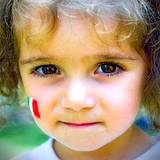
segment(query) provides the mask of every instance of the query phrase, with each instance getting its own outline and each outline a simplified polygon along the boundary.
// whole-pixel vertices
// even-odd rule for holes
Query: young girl
[[[36,123],[51,139],[37,148],[17,158],[23,160],[103,160],[156,160],[160,159],[160,144],[148,135],[135,126],[134,121],[140,109],[144,107],[146,111],[150,116],[153,123],[158,119],[160,111],[160,58],[159,39],[160,35],[159,26],[159,0],[93,0],[20,0],[1,0],[0,9],[1,17],[0,22],[1,28],[0,77],[0,90],[2,95],[14,98],[20,91],[24,93]]]

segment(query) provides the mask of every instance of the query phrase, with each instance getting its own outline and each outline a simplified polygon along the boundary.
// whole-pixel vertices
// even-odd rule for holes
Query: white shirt
[[[138,157],[134,160],[160,160],[160,142],[159,142],[154,145],[148,150],[139,157]]]
[[[53,149],[52,145],[54,141],[54,139],[50,139],[44,143],[31,151],[26,153],[27,154],[23,154],[23,155],[13,159],[14,160],[60,160]],[[135,159],[136,160],[160,160],[160,142],[159,142],[154,145],[148,150],[140,156]]]
[[[60,160],[57,156],[52,147],[53,141],[53,139],[49,139],[49,140],[39,146],[38,147],[15,158],[12,160]]]

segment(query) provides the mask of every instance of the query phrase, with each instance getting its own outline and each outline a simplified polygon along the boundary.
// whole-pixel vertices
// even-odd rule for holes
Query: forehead
[[[109,50],[114,48],[116,51],[116,48],[124,48],[126,49],[132,47],[138,48],[140,43],[140,39],[138,32],[135,32],[135,26],[127,24],[123,21],[117,18],[110,18],[110,15],[106,15],[103,19],[72,11],[68,12],[68,16],[60,12],[58,14],[56,21],[52,21],[53,19],[46,18],[46,12],[42,10],[38,10],[37,12],[33,11],[33,17],[28,20],[23,26],[20,32],[24,34],[23,35],[20,40],[22,42],[21,45],[25,43],[25,47],[26,46],[31,49],[33,48],[37,48],[41,50],[47,50],[51,53],[53,49],[60,53],[63,51],[63,48],[67,49],[68,52],[72,52],[73,48],[77,49],[76,47],[84,48],[84,46],[89,47],[91,51],[93,48],[95,53],[95,49],[100,47],[105,50],[107,49]]]

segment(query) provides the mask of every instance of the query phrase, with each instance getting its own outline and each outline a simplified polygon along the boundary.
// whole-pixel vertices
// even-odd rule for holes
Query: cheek
[[[106,88],[104,87],[102,92],[105,93],[102,95],[102,99],[106,102],[107,108],[107,109],[111,110],[110,109],[114,111],[123,109],[128,110],[133,109],[133,110],[137,108],[136,106],[138,106],[140,102],[141,98],[141,92],[140,85],[129,85],[131,84],[124,85],[120,84],[122,85],[108,85]]]
[[[108,108],[114,111],[114,110],[117,111],[123,110],[129,111],[136,110],[139,106],[141,101],[142,87],[142,76],[141,74],[129,73],[120,80],[112,84],[112,83],[105,86],[103,89],[102,93],[105,93],[103,99],[105,98],[107,103],[111,104]]]
[[[61,91],[62,87],[57,85],[55,86],[45,86],[37,84],[34,83],[35,84],[33,85],[28,85],[27,88],[25,88],[26,95],[37,101],[38,106],[37,108],[39,109],[36,109],[35,105],[29,105],[32,106],[32,111],[37,111],[38,114],[38,111],[41,117],[41,121],[44,117],[49,120],[50,116],[54,110],[55,106],[57,106],[59,99],[61,96]],[[33,112],[34,114],[35,116],[35,112]],[[33,83],[29,83],[32,84],[33,84]],[[36,115],[38,115],[37,113]]]
[[[122,82],[121,84],[113,85],[109,85],[103,88],[103,92],[102,90],[101,93],[105,93],[101,96],[101,100],[100,100],[102,108],[102,112],[106,114],[104,115],[105,119],[105,122],[108,127],[109,125],[111,129],[113,129],[127,127],[132,124],[139,110],[139,108],[141,100],[141,95],[140,84],[137,84],[136,86],[128,84],[129,85],[122,85]]]

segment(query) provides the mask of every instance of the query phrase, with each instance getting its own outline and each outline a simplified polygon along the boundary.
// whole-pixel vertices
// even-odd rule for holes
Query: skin
[[[66,160],[73,159],[77,159],[77,155],[82,160],[93,160],[102,159],[117,160],[134,158],[150,147],[152,143],[149,137],[142,132],[133,125],[136,116],[140,107],[144,81],[145,69],[145,61],[142,55],[142,50],[137,51],[130,42],[133,42],[131,38],[121,41],[117,41],[116,38],[119,34],[118,29],[121,25],[117,22],[107,21],[109,32],[101,35],[101,40],[97,35],[91,19],[83,18],[79,15],[73,18],[62,15],[59,18],[58,27],[52,36],[48,36],[43,43],[36,43],[36,45],[28,43],[24,40],[21,41],[19,64],[20,72],[24,89],[26,95],[31,97],[37,100],[41,118],[34,118],[38,126],[47,134],[56,139],[54,147],[59,157]],[[115,62],[116,70],[106,74],[99,64],[103,62]],[[62,122],[78,123],[101,122],[89,127],[80,127],[74,128],[66,125]],[[57,66],[56,73],[42,74],[42,66],[48,64]],[[36,24],[31,27],[36,32]],[[121,68],[117,65],[121,63]],[[101,57],[102,54],[106,56]],[[35,70],[38,65],[39,68]]]

